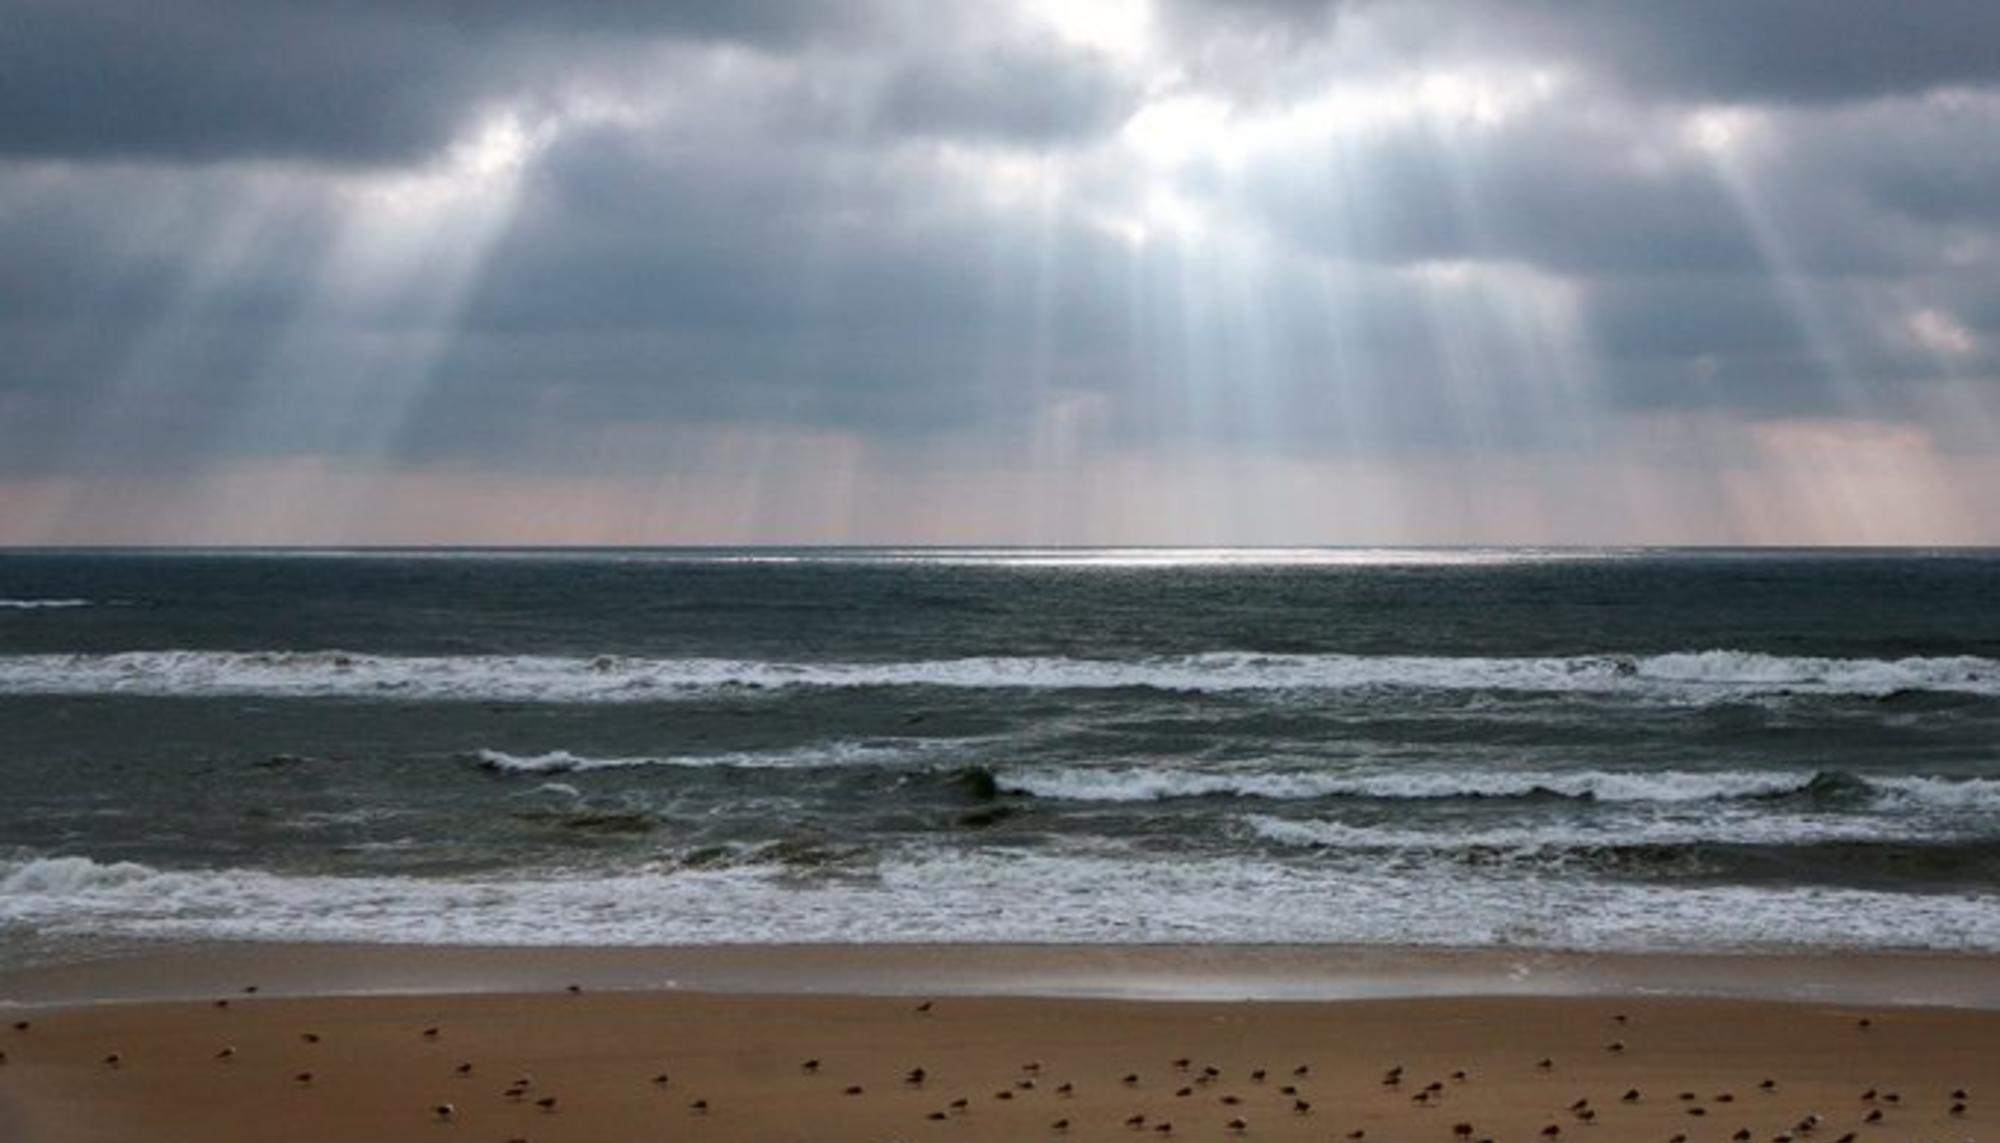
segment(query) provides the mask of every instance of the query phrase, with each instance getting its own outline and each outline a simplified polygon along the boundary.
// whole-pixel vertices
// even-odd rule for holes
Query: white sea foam
[[[1621,695],[1698,703],[1783,693],[1879,697],[1906,690],[2000,696],[2000,661],[1971,657],[1880,659],[1794,658],[1730,651],[1706,651],[1647,656],[1602,655],[1559,658],[1278,655],[1226,652],[1132,660],[1101,660],[1052,657],[992,657],[900,662],[780,662],[695,658],[500,656],[398,657],[325,651],[150,651],[95,655],[68,654],[0,656],[0,693],[392,697],[409,699],[574,702],[658,701],[734,688],[910,687],[1036,689],[1138,688],[1172,692],[1335,691],[1376,688]]]
[[[933,742],[888,743],[829,741],[785,750],[728,752],[690,755],[599,757],[580,755],[561,749],[535,754],[515,754],[483,747],[472,754],[481,765],[493,770],[510,773],[559,773],[655,766],[688,768],[805,769],[893,763],[954,744],[948,740]]]
[[[41,610],[78,608],[91,606],[94,601],[80,598],[0,598],[0,610]]]
[[[646,945],[733,942],[1268,942],[1525,946],[1589,949],[1887,948],[2000,952],[2000,897],[1990,893],[1912,894],[1852,889],[1639,884],[1549,877],[1537,872],[1424,865],[1347,869],[1239,858],[1150,860],[1113,856],[915,850],[883,861],[877,877],[804,880],[774,865],[482,879],[288,877],[244,869],[172,871],[70,857],[0,861],[0,929],[17,924],[46,934],[418,943]]]
[[[1359,825],[1333,820],[1287,818],[1273,815],[1247,815],[1242,819],[1256,836],[1282,845],[1344,851],[1396,851],[1437,854],[1483,851],[1533,856],[1561,855],[1608,848],[1703,845],[1793,846],[1830,843],[1934,840],[1937,834],[1894,819],[1817,814],[1778,814],[1742,812],[1640,819],[1629,817],[1600,821],[1580,820],[1471,829],[1449,824],[1433,829],[1396,826]]]
[[[1132,802],[1218,796],[1289,800],[1341,797],[1388,799],[1503,798],[1545,794],[1610,802],[1681,802],[1768,797],[1805,791],[1817,775],[1809,771],[1546,771],[1424,770],[1353,772],[1317,770],[1226,772],[1129,767],[1068,767],[1011,771],[999,775],[1000,788],[1044,798],[1081,801]]]

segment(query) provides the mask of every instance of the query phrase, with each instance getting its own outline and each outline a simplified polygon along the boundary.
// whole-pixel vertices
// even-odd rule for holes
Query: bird
[[[32,1026],[31,1022],[27,1020],[18,1020],[13,1023],[12,1027],[14,1031],[24,1033],[30,1030]]]
[[[1280,1094],[1286,1096],[1296,1096],[1299,1090],[1295,1085],[1287,1084],[1279,1088]]]
[[[925,1000],[917,1005],[914,1010],[918,1014],[929,1014],[933,1008],[933,1002],[929,1000]]]
[[[1064,1097],[1071,1097],[1075,1091],[1073,1082],[1064,1082],[1055,1089],[1057,1095]]]
[[[423,1030],[421,1034],[425,1039],[435,1039],[440,1036],[441,1031],[436,1025]]]
[[[1873,1027],[1873,1020],[1867,1017],[1861,1017],[1857,1022],[1857,1027],[1864,1031]]]
[[[308,1031],[301,1034],[301,1041],[308,1044],[317,1044],[321,1042],[321,1036],[317,1033]]]
[[[433,1109],[433,1113],[436,1119],[441,1122],[449,1122],[455,1119],[456,1113],[455,1106],[449,1102],[436,1105]]]
[[[566,991],[572,995],[577,995],[581,993],[582,989],[580,985],[575,983],[571,983],[566,986]]]
[[[1266,1081],[1267,1073],[1265,1069],[1260,1068],[1253,1070],[1250,1074],[1251,1080],[1256,1083],[1262,1083]]]
[[[1461,1139],[1470,1137],[1473,1133],[1473,1125],[1468,1122],[1460,1122],[1453,1125],[1452,1131],[1454,1136]]]
[[[217,999],[212,1002],[212,1006],[217,1009],[227,1009],[230,1002],[226,999]]]
[[[314,1079],[314,1074],[310,1071],[302,1071],[294,1074],[293,1078],[294,1082],[301,1086],[310,1086]]]
[[[904,1081],[908,1086],[921,1087],[924,1083],[928,1074],[925,1068],[919,1066],[911,1068],[905,1075]]]
[[[1641,1098],[1641,1094],[1639,1090],[1635,1088],[1630,1088],[1621,1097],[1621,1102],[1630,1103],[1638,1102]]]
[[[1775,1090],[1777,1085],[1775,1080],[1767,1077],[1759,1082],[1758,1089],[1765,1092],[1771,1092]]]
[[[1061,1118],[1051,1122],[1050,1129],[1054,1132],[1061,1133],[1068,1132],[1070,1125],[1070,1120],[1066,1118]]]
[[[242,987],[242,992],[247,995],[256,995],[259,991],[259,986],[253,984]]]
[[[1965,1115],[1968,1109],[1967,1104],[1963,1102],[1953,1102],[1949,1109],[1949,1114],[1954,1117],[1961,1117]]]
[[[670,1075],[664,1071],[653,1076],[650,1081],[654,1086],[664,1087],[670,1084]]]
[[[114,1051],[103,1057],[102,1062],[106,1067],[115,1068],[120,1067],[124,1061],[121,1053]]]
[[[1043,1067],[1041,1060],[1031,1060],[1021,1065],[1021,1070],[1029,1074],[1039,1074]]]
[[[1873,1102],[1877,1099],[1878,1093],[1876,1088],[1871,1087],[1863,1092],[1860,1097],[1861,1102]]]
[[[1590,1108],[1585,1108],[1576,1113],[1578,1119],[1586,1124],[1593,1124],[1597,1114],[1595,1109]]]
[[[1734,1093],[1726,1092],[1714,1094],[1713,1099],[1719,1103],[1732,1103],[1734,1100]]]
[[[864,1088],[860,1085],[849,1085],[844,1090],[844,1095],[849,1096],[858,1096],[864,1094]]]
[[[1182,1086],[1174,1092],[1176,1098],[1185,1098],[1190,1097],[1193,1093],[1193,1088],[1190,1086]]]
[[[1747,1128],[1742,1128],[1735,1132],[1732,1136],[1733,1143],[1745,1143],[1752,1138],[1752,1132]]]
[[[1456,1082],[1466,1082],[1469,1077],[1468,1072],[1464,1070],[1456,1070],[1451,1073],[1450,1078]]]
[[[1344,1138],[1357,1141],[1365,1138],[1366,1134],[1365,1129],[1355,1129],[1348,1132]]]
[[[1304,1077],[1310,1073],[1310,1066],[1306,1064],[1300,1064],[1293,1069],[1292,1073],[1294,1077]]]
[[[1620,1041],[1613,1041],[1606,1045],[1606,1051],[1615,1054],[1622,1053],[1626,1046],[1622,1040]]]
[[[1883,1112],[1878,1108],[1873,1108],[1864,1117],[1863,1122],[1870,1124],[1879,1123],[1883,1118]]]
[[[467,1077],[471,1075],[473,1071],[473,1065],[469,1062],[462,1062],[455,1066],[454,1071],[455,1075],[462,1077]]]
[[[942,1121],[948,1118],[947,1114],[942,1111],[933,1111],[927,1114],[927,1119],[933,1121]]]
[[[1128,1073],[1122,1078],[1121,1082],[1126,1086],[1137,1086],[1139,1082],[1139,1076],[1135,1073]]]
[[[709,1110],[709,1102],[705,1099],[694,1099],[689,1105],[690,1111],[696,1114],[706,1114]]]
[[[1589,1101],[1587,1097],[1578,1099],[1566,1108],[1571,1112],[1577,1112],[1583,1110],[1589,1106]]]
[[[1233,1094],[1226,1094],[1220,1097],[1220,1102],[1226,1106],[1234,1106],[1239,1105],[1241,1101],[1239,1097]]]
[[[1311,1113],[1312,1105],[1309,1101],[1302,1099],[1295,1099],[1293,1102],[1293,1111],[1295,1115],[1307,1115]]]
[[[1959,1088],[1953,1090],[1950,1094],[1950,1098],[1959,1101],[1965,1101],[1969,1099],[1969,1095],[1965,1088]]]
[[[1686,1114],[1690,1116],[1701,1117],[1707,1114],[1706,1108],[1698,1105],[1687,1108]]]
[[[1613,1022],[1620,1025],[1624,1025],[1628,1023],[1628,1016],[1622,1013],[1613,1014],[1612,1018]]]
[[[960,1097],[953,1100],[949,1105],[950,1109],[954,1111],[962,1112],[968,1109],[969,1105],[969,1099],[965,1097]]]
[[[1544,1138],[1551,1139],[1558,1138],[1561,1134],[1561,1130],[1559,1126],[1554,1124],[1550,1124],[1541,1129],[1540,1135]]]
[[[557,1110],[559,1100],[556,1096],[550,1095],[541,1098],[535,1101],[537,1107],[541,1109],[544,1113],[552,1113]]]
[[[1146,1118],[1143,1113],[1136,1113],[1124,1119],[1124,1125],[1129,1129],[1137,1130],[1144,1126]]]
[[[1248,1127],[1247,1121],[1242,1116],[1230,1119],[1226,1125],[1232,1133],[1240,1134],[1246,1131]]]
[[[1003,1089],[995,1092],[994,1099],[1005,1101],[1011,1101],[1014,1097],[1014,1093],[1010,1090]]]
[[[1172,1065],[1176,1070],[1187,1071],[1191,1065],[1190,1059],[1186,1057],[1181,1057],[1173,1061]]]
[[[235,1057],[237,1051],[235,1047],[231,1046],[225,1046],[216,1052],[213,1058],[216,1060],[225,1062],[231,1060]]]
[[[1169,1121],[1163,1121],[1155,1125],[1153,1129],[1157,1134],[1166,1135],[1172,1134],[1174,1130],[1173,1124]]]
[[[1536,1067],[1540,1070],[1552,1070],[1554,1066],[1553,1060],[1549,1058],[1543,1058],[1537,1062]]]
[[[820,1060],[816,1058],[804,1060],[800,1066],[802,1072],[809,1074],[816,1073],[820,1067]]]
[[[1014,1086],[1018,1090],[1034,1090],[1037,1086],[1036,1080],[1029,1078],[1024,1078],[1016,1081]]]

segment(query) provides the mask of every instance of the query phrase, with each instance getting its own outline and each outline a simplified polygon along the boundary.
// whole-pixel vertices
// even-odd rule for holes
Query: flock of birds
[[[1234,1090],[1224,1090],[1224,1069],[1183,1056],[1166,1064],[1173,1100],[1188,1100],[1186,1113],[1174,1117],[1140,1109],[1121,1114],[1124,1131],[1166,1137],[1218,1126],[1230,1136],[1252,1135],[1252,1097],[1260,1108],[1295,1120],[1320,1113],[1304,1088],[1312,1074],[1311,1064],[1301,1063],[1278,1072],[1262,1067],[1243,1072]],[[1726,1137],[1732,1143],[1861,1143],[1869,1129],[1887,1125],[1889,1113],[1909,1105],[1899,1091],[1870,1088],[1858,1093],[1849,1128],[1834,1136],[1834,1125],[1816,1111],[1805,1113],[1787,1128],[1762,1136],[1743,1126]],[[924,1120],[937,1124],[973,1115],[978,1101],[1011,1103],[1044,1093],[1057,1101],[1072,1101],[1080,1091],[1074,1078],[1047,1083],[1042,1060],[1021,1063],[1018,1074],[980,1099],[962,1093],[924,1113]],[[1451,1102],[1452,1092],[1474,1081],[1470,1072],[1462,1068],[1420,1084],[1401,1064],[1392,1064],[1380,1075],[1379,1086],[1421,1108],[1439,1108]],[[1633,1086],[1614,1101],[1624,1107],[1666,1098],[1690,1119],[1703,1120],[1738,1102],[1736,1093],[1681,1091],[1661,1098]],[[1563,1143],[1566,1128],[1598,1126],[1601,1112],[1593,1098],[1582,1095],[1548,1117],[1536,1143]],[[541,1088],[532,1074],[521,1073],[499,1091],[500,1099],[556,1115],[567,1107],[558,1095]],[[1449,1143],[1497,1143],[1472,1120],[1459,1119],[1449,1125]],[[937,1087],[933,1071],[919,1064],[902,1072],[896,1084],[907,1091],[931,1091]],[[1963,1086],[1951,1089],[1945,1099],[1946,1115],[1957,1120],[1970,1115],[1971,1093]],[[457,1102],[439,1102],[429,1106],[428,1119],[440,1125],[455,1125],[461,1118]],[[1119,1091],[1157,1093],[1153,1080],[1131,1071],[1115,1081]],[[1061,1137],[1084,1125],[1081,1115],[1067,1114],[1047,1121],[1046,1132]],[[1327,1138],[1346,1143],[1370,1143],[1365,1127],[1333,1127]],[[697,1095],[683,1102],[689,1116],[705,1117],[715,1110],[708,1099]],[[454,1063],[450,1072],[457,1080],[474,1080],[481,1074],[471,1060]],[[223,1044],[212,1053],[214,1063],[227,1066],[240,1058],[235,1045]],[[1767,1100],[1780,1094],[1777,1080],[1765,1077],[1754,1085],[1755,1096]],[[660,1071],[644,1081],[659,1092],[677,1091],[672,1076]],[[820,1058],[807,1058],[797,1065],[802,1076],[815,1077],[826,1071]],[[103,1068],[122,1069],[129,1063],[123,1053],[114,1049],[100,1057]],[[290,1079],[299,1088],[311,1088],[318,1078],[313,1070],[297,1070]],[[868,1095],[865,1084],[847,1083],[840,1093],[850,1099]],[[437,1042],[444,1036],[442,1027],[430,1026],[416,1032],[423,1040]],[[1554,1074],[1557,1062],[1544,1057],[1533,1064],[1537,1073]],[[309,1046],[324,1042],[320,1032],[300,1031],[299,1042]],[[31,1033],[34,1023],[22,1018],[11,1025],[17,1037]],[[1603,1050],[1617,1056],[1627,1051],[1624,1040],[1611,1040]],[[1691,1143],[1688,1132],[1675,1132],[1662,1143]],[[930,1015],[934,1004],[928,1000],[915,1007],[917,1015]],[[513,1136],[504,1143],[530,1143],[526,1136]],[[1873,1022],[1863,1017],[1856,1025],[1865,1032]],[[1629,1017],[1614,1014],[1613,1021],[1623,1026]],[[0,1049],[0,1066],[10,1062],[6,1051]],[[229,1000],[215,1000],[214,1007],[228,1009]],[[1202,1112],[1209,1105],[1222,1109],[1219,1114]],[[1446,1143],[1442,1127],[1435,1138]]]

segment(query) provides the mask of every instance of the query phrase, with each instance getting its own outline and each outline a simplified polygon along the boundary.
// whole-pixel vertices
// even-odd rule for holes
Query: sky
[[[2000,544],[2000,5],[1987,0],[979,0],[175,0],[0,0],[0,544]]]

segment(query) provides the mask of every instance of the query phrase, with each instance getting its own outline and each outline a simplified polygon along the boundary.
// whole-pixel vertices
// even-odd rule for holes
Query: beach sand
[[[1323,1001],[1182,1001],[957,995],[909,995],[747,994],[551,987],[546,990],[323,996],[218,993],[205,999],[16,1006],[0,1021],[0,1136],[11,1143],[470,1140],[989,1140],[1162,1138],[1221,1139],[1364,1140],[1368,1143],[1541,1143],[1553,1127],[1559,1140],[1725,1143],[1744,1131],[1757,1143],[1790,1135],[1799,1142],[2000,1140],[2000,1011],[1991,1009],[1628,996],[1451,996]],[[1386,1070],[1401,1065],[1401,1083],[1385,1085]]]

